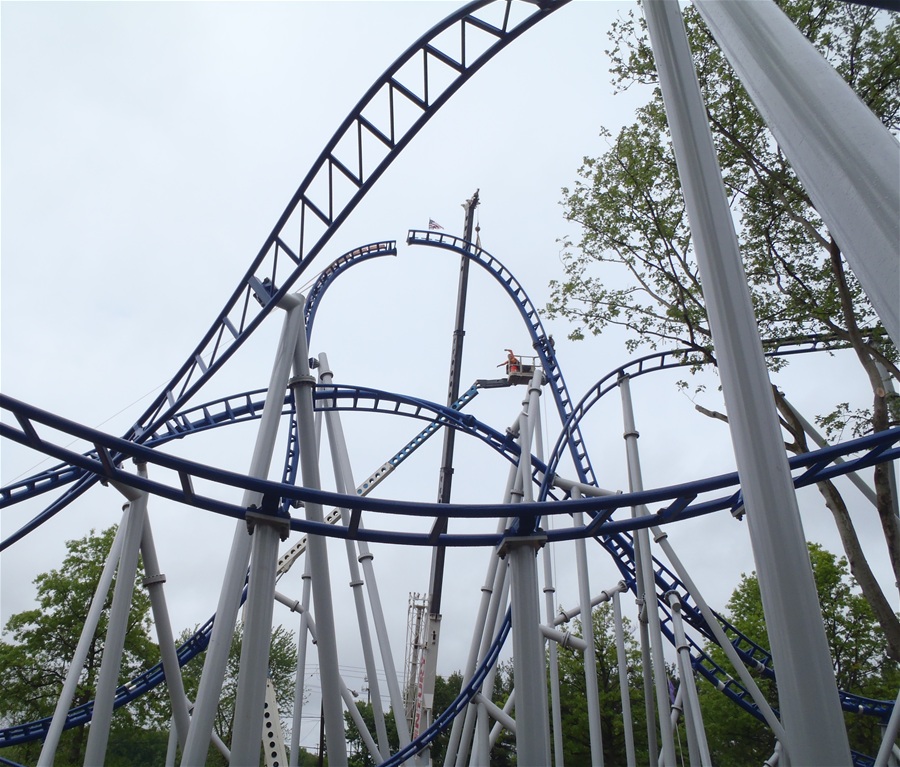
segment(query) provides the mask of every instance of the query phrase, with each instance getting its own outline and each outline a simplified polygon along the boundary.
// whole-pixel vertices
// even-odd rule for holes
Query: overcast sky
[[[164,3],[12,3],[2,3],[2,392],[115,435],[125,434],[210,326],[324,144],[366,89],[404,49],[456,6],[438,2]],[[309,277],[344,252],[369,241],[397,239],[400,255],[356,267],[334,283],[319,313],[311,352],[327,352],[337,379],[445,401],[459,259],[446,252],[405,246],[406,231],[437,221],[449,232],[461,233],[463,202],[479,189],[482,245],[511,269],[539,308],[549,298],[548,281],[561,275],[560,238],[574,233],[562,217],[560,188],[573,184],[582,156],[602,153],[601,125],[615,131],[630,120],[641,93],[613,94],[608,69],[606,32],[614,18],[634,7],[628,2],[577,0],[524,35],[465,86],[405,150],[320,256]],[[646,488],[727,472],[734,467],[726,426],[697,414],[690,396],[676,391],[677,375],[659,374],[633,384]],[[150,512],[176,631],[202,623],[214,612],[234,522],[153,499]],[[113,489],[98,487],[0,558],[1,620],[32,605],[34,576],[60,564],[67,541],[117,522],[123,500]],[[721,608],[742,573],[754,569],[746,526],[725,515],[676,526],[669,536],[712,605]],[[514,307],[487,274],[473,268],[462,381],[494,377],[508,347],[527,354],[531,343]],[[447,674],[463,666],[488,551],[449,553],[439,673]],[[798,407],[810,416],[843,401],[856,401],[866,385],[844,357],[819,355],[794,361],[778,380]],[[402,668],[409,591],[427,592],[430,552],[373,547],[398,667]],[[577,343],[565,340],[570,327],[548,322],[572,397],[577,401],[594,381],[628,359],[623,335],[613,332]],[[356,481],[366,477],[423,427],[410,420],[349,416],[345,420]],[[197,401],[266,386],[281,321],[274,314]],[[627,489],[618,395],[613,395],[588,419],[586,439],[601,486]],[[508,469],[482,445],[458,438],[454,501],[501,501]],[[240,472],[248,466],[256,427],[241,426],[165,449]],[[441,438],[436,437],[378,491],[384,497],[436,500]],[[360,690],[363,676],[352,620],[343,544],[330,548],[338,612],[341,661],[349,686]],[[500,431],[515,420],[526,389],[484,391],[469,408]],[[872,561],[886,586],[891,580],[874,513],[853,490],[847,495]],[[807,536],[839,551],[832,521],[812,489],[801,496]],[[50,466],[39,454],[2,444],[2,484]],[[569,546],[556,552],[561,605],[577,601]],[[598,548],[590,558],[594,593],[620,580],[607,554]],[[0,513],[4,538],[44,507],[48,497]],[[697,402],[722,409],[714,378]],[[299,597],[299,569],[279,588]],[[558,418],[546,417],[547,443],[555,442]],[[292,626],[293,618],[276,610],[276,619]]]

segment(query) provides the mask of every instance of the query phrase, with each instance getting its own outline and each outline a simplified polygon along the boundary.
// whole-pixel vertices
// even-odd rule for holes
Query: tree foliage
[[[592,615],[598,689],[599,693],[604,764],[626,764],[626,753],[613,611],[608,603],[595,608]],[[591,758],[583,653],[569,648],[559,648],[558,655],[561,695],[561,711],[564,760],[566,764],[590,764]],[[627,663],[628,684],[637,762],[648,763],[646,722],[640,654],[629,622],[626,618],[623,623]],[[576,621],[572,633],[578,636],[584,636],[580,621]]]
[[[52,715],[89,611],[104,564],[116,533],[116,526],[97,534],[93,530],[83,538],[66,542],[67,553],[60,568],[36,576],[37,604],[36,608],[13,615],[6,624],[0,648],[0,719],[9,724],[20,724]],[[165,740],[159,741],[157,728],[165,716],[159,702],[162,695],[156,692],[116,711],[113,716],[108,764],[154,764],[164,754]],[[129,680],[140,670],[158,662],[158,651],[150,636],[149,597],[141,586],[143,571],[139,565],[119,675],[119,684]],[[103,612],[88,651],[72,704],[77,707],[93,699],[103,655],[114,584],[105,599]],[[57,753],[56,765],[82,764],[87,740],[85,727],[64,731]],[[41,743],[32,743],[10,750],[8,756],[27,762],[36,761]]]
[[[632,332],[627,344],[632,351],[641,346],[688,349],[697,364],[715,361],[702,287],[650,45],[643,20],[630,13],[615,22],[610,32],[613,85],[618,90],[644,86],[650,100],[636,112],[635,121],[615,135],[604,129],[601,133],[609,148],[599,157],[585,159],[574,188],[564,190],[565,216],[581,227],[580,241],[566,243],[564,278],[551,283],[550,313],[573,322],[572,339],[600,333],[609,326],[621,326]],[[684,12],[686,28],[741,247],[744,266],[762,338],[778,341],[822,333],[851,349],[868,382],[871,407],[859,408],[837,402],[832,412],[818,415],[831,436],[850,427],[857,434],[880,431],[900,422],[900,400],[886,381],[900,379],[896,351],[842,256],[839,244],[825,227],[790,166],[696,11],[689,7]],[[777,0],[780,6],[891,132],[900,130],[900,18],[867,6],[833,0]],[[893,658],[900,659],[900,623],[865,558],[844,499],[833,483],[820,483],[819,489],[835,520],[852,571],[884,631]],[[896,583],[900,581],[900,530],[886,463],[873,471],[877,509]],[[802,423],[781,390],[774,393],[786,435],[786,447],[797,453],[809,450]]]
[[[809,553],[838,686],[841,690],[877,700],[894,699],[900,679],[900,666],[889,659],[873,613],[866,600],[859,594],[843,557],[839,558],[816,544],[809,544]],[[716,764],[726,767],[753,763],[760,764],[773,753],[774,739],[767,727],[734,704],[709,684],[698,686],[710,750]],[[742,576],[727,605],[729,620],[743,633],[761,644],[767,644],[766,628],[757,576],[753,574]],[[880,740],[880,726],[873,718],[854,714],[845,714],[851,747],[862,753],[876,754]],[[771,706],[777,709],[777,685],[769,679],[756,679]],[[711,657],[731,674],[736,675],[719,647],[711,645],[706,648]]]

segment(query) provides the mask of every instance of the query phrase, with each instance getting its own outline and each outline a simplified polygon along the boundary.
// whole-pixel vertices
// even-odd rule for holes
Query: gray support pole
[[[509,562],[511,589],[512,627],[514,673],[517,692],[516,720],[518,725],[516,741],[518,763],[525,766],[550,764],[549,727],[546,682],[546,667],[543,649],[543,640],[539,630],[540,616],[535,548],[543,544],[541,536],[508,537],[503,544]]]
[[[142,534],[141,551],[145,574],[144,584],[148,591],[162,664],[173,714],[172,718],[177,734],[177,741],[183,750],[186,741],[190,720],[173,631],[164,592],[165,575],[161,573],[149,517],[145,521]],[[141,476],[146,476],[146,465],[140,465],[137,470]]]
[[[491,555],[481,592],[481,599],[474,624],[472,638],[466,662],[462,672],[462,679],[466,681],[470,680],[475,670],[481,648],[489,625],[493,625],[493,621],[488,619],[488,615],[502,580],[505,576],[505,564],[502,573],[497,573],[502,561],[495,555]],[[464,755],[468,748],[468,735],[465,743],[461,745],[464,733],[468,732],[470,721],[470,710],[468,706],[464,717],[456,716],[452,725],[445,757],[445,765],[455,765],[459,763],[458,754]],[[511,465],[508,472],[507,482],[503,498],[503,503],[509,503],[517,474],[517,466]],[[507,524],[507,520],[498,518],[496,533],[502,533]]]
[[[777,740],[784,741],[784,729],[725,633],[714,613],[708,605],[688,572],[681,562],[668,540],[668,534],[657,527],[651,527],[655,542],[660,546],[678,577],[694,601],[707,623],[717,642],[734,668]],[[646,508],[642,506],[641,515],[650,514]]]
[[[231,765],[258,765],[265,709],[266,685],[269,664],[278,546],[282,535],[288,536],[284,526],[266,515],[248,513],[247,524],[252,534],[252,547],[247,597],[244,616],[243,636],[231,748]]]
[[[107,633],[95,696],[92,720],[85,752],[85,767],[104,764],[112,716],[115,693],[127,630],[137,569],[141,538],[147,509],[148,495],[142,492],[131,502],[121,556],[119,562]]]
[[[591,609],[605,602],[610,601],[613,594],[627,592],[627,586],[624,581],[619,581],[615,586],[602,591],[596,596],[591,599],[590,603]],[[555,626],[569,621],[573,618],[581,615],[581,605],[576,606],[567,610],[560,609],[558,615],[554,618],[553,625]]]
[[[893,749],[900,730],[900,693],[898,693],[887,727],[885,729],[882,741],[877,755],[875,761],[875,767],[888,767],[888,761]]]
[[[676,758],[674,740],[669,721],[669,703],[667,678],[662,646],[662,641],[649,536],[646,528],[634,532],[635,548],[641,553],[637,559],[637,576],[643,585],[644,605],[649,626],[654,685],[662,746],[663,764],[667,767],[674,767]],[[622,404],[630,492],[638,492],[643,490],[642,474],[637,444],[638,433],[636,429],[628,376],[623,376],[619,381]],[[633,517],[637,515],[638,509],[632,508]]]
[[[558,658],[558,648],[556,642],[550,642],[549,647],[549,656],[551,699],[551,713],[552,735],[554,762],[555,767],[564,767],[563,741],[561,717],[560,690]],[[542,560],[544,575],[545,613],[547,625],[552,624],[555,617],[555,594],[550,547],[545,546],[542,551]],[[552,519],[548,517],[548,527]]]
[[[481,702],[490,699],[481,692],[475,697],[476,723],[472,751],[472,755],[469,761],[469,767],[490,767],[490,720],[487,707]],[[493,687],[493,677],[492,675],[490,687]]]
[[[504,607],[508,604],[510,583],[508,562],[502,562],[497,572],[492,596],[478,657],[482,660],[486,655],[494,637],[505,619]],[[463,767],[472,741],[477,708],[473,706],[467,712],[455,760],[455,767]],[[492,690],[494,669],[488,673],[482,688],[482,692]],[[444,762],[449,765],[449,747],[448,754]]]
[[[501,734],[503,726],[498,720],[491,729],[489,744],[492,749]],[[506,702],[505,701],[502,711],[509,716],[514,709],[515,703],[515,689],[513,688],[510,692]]]
[[[487,697],[481,693],[477,693],[474,700],[480,705],[484,707],[487,713],[498,723],[512,733],[516,733],[516,722],[505,710],[500,708]]]
[[[900,260],[897,253],[900,240],[900,154],[896,139],[774,2],[726,2],[695,0],[695,5],[793,167],[817,211],[842,250],[895,345],[900,345]]]
[[[487,631],[489,609],[498,579],[498,568],[501,562],[500,558],[492,554],[481,591],[481,597],[473,628],[473,634],[465,666],[462,671],[462,680],[467,681],[473,676],[478,659],[481,645]],[[452,727],[445,756],[445,765],[455,765],[462,734],[469,719],[472,707],[467,707],[465,716],[455,716]],[[505,499],[508,503],[510,487],[514,477],[514,467],[511,467]],[[496,533],[502,533],[506,525],[506,520],[499,518]]]
[[[649,612],[643,590],[642,579],[638,578],[640,592],[636,600],[639,614],[638,619],[639,636],[641,655],[642,679],[649,759],[650,767],[657,767],[659,751],[657,737],[657,727],[654,721],[656,712],[654,703],[653,666],[651,656],[650,638],[648,620],[647,616]],[[636,570],[640,573],[640,558],[639,549],[635,547]]]
[[[350,583],[355,605],[365,666],[370,688],[372,710],[382,761],[390,757],[390,748],[381,698],[374,652],[362,588],[365,582],[361,576],[357,556],[356,542],[348,539],[346,545]],[[356,486],[352,477],[348,452],[339,414],[332,409],[324,413],[325,424],[330,438],[332,460],[338,492],[350,495],[355,493]],[[319,354],[319,374],[321,382],[329,386],[333,380],[333,374],[328,363],[327,354]],[[340,509],[344,526],[349,525],[349,515],[346,509]]]
[[[55,754],[66,717],[77,688],[78,682],[86,660],[112,581],[120,555],[127,525],[128,511],[131,505],[126,505],[126,511],[118,528],[103,568],[74,654],[60,695],[37,762],[38,767],[52,767],[55,761]]]
[[[216,620],[212,632],[182,760],[182,767],[202,767],[206,762],[206,757],[213,731],[213,724],[221,690],[251,552],[251,540],[245,521],[237,521],[216,612]],[[296,345],[302,322],[303,302],[288,294],[280,305],[286,312],[270,378],[269,385],[248,474],[254,478],[265,478],[268,474],[275,443],[291,366],[291,356]],[[245,491],[242,504],[246,509],[260,504],[259,493]]]
[[[698,261],[740,479],[747,509],[747,518],[774,662],[779,674],[779,702],[787,738],[786,749],[793,764],[846,765],[850,760],[850,751],[797,502],[783,445],[758,331],[722,179],[677,0],[648,0],[644,6]],[[710,4],[733,9],[766,7],[768,2]]]
[[[167,749],[164,763],[166,767],[176,767],[176,762],[178,746],[177,727],[174,717],[170,718],[170,729],[167,744]],[[184,705],[187,706],[187,701],[184,701]]]
[[[678,663],[681,687],[684,691],[685,724],[688,731],[691,764],[712,765],[697,694],[690,654],[690,649],[686,639],[681,612],[681,599],[675,591],[668,593],[667,598],[672,611],[672,621],[677,645]]]
[[[318,629],[318,650],[323,706],[323,714],[330,767],[346,767],[348,758],[344,730],[344,722],[340,694],[340,678],[331,583],[328,560],[327,541],[323,536],[310,535],[307,552],[310,561],[313,590],[313,601]],[[297,407],[301,470],[304,487],[314,489],[321,489],[314,418],[313,395],[315,380],[309,369],[309,352],[305,333],[299,333],[294,356],[295,377],[292,381]],[[307,520],[324,524],[324,512],[320,503],[305,502]]]
[[[603,767],[603,748],[600,715],[599,693],[597,679],[596,654],[593,626],[593,618],[587,561],[586,544],[583,537],[575,540],[577,574],[582,631],[586,645],[583,655],[583,667],[585,680],[591,757],[593,767]],[[579,511],[573,514],[573,522],[575,527],[583,526],[583,513]],[[579,499],[581,495],[577,488],[573,488],[572,499]]]
[[[490,725],[489,716],[485,707],[477,704],[473,708],[476,714],[475,740],[469,762],[469,767],[490,767]],[[493,693],[498,666],[494,664],[489,669],[483,681],[480,692],[484,696],[490,698]],[[510,590],[510,579],[506,577],[500,591],[501,596],[499,603],[501,607],[507,604]],[[492,631],[486,639],[490,639],[498,633],[505,618],[503,610],[498,610]]]
[[[301,601],[302,607],[300,618],[298,641],[298,657],[295,681],[294,704],[289,763],[289,767],[299,767],[300,740],[305,682],[305,675],[307,648],[307,634],[309,618],[308,614],[311,588],[311,578],[309,568],[309,560],[308,557],[305,561]]]
[[[244,521],[237,521],[216,612],[216,619],[206,653],[199,688],[195,701],[187,740],[181,762],[182,767],[202,767],[206,762],[206,757],[213,732],[213,723],[224,678],[225,671],[250,557],[250,540]]]
[[[623,580],[619,590],[613,592],[612,599],[614,613],[615,635],[623,724],[623,733],[626,750],[626,767],[636,767],[636,760],[630,697],[630,686],[628,682],[627,663],[624,641],[624,634],[619,591],[624,591],[626,586]]]
[[[404,712],[402,695],[391,648],[391,644],[374,572],[373,557],[367,542],[359,541],[359,559],[362,565],[382,661],[382,666],[385,676],[392,707],[397,712]],[[411,740],[408,726],[405,716],[401,715],[395,717],[400,748],[408,745]]]
[[[338,688],[341,699],[347,708],[351,718],[359,731],[360,736],[369,751],[372,759],[378,761],[382,759],[377,745],[369,732],[365,723],[354,700],[359,694],[349,689],[343,679],[339,675],[338,680]],[[274,594],[275,600],[285,605],[293,612],[299,612],[307,617],[306,629],[312,642],[318,644],[318,632],[315,621],[312,616],[308,615],[298,600],[293,600],[276,590]]]

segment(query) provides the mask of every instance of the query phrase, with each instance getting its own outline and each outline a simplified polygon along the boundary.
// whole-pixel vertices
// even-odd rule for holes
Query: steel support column
[[[242,519],[236,525],[216,612],[216,619],[210,639],[182,762],[183,767],[200,767],[205,764],[213,728],[213,723],[217,707],[251,553],[251,538]],[[275,443],[294,352],[303,322],[303,303],[294,296],[286,296],[281,305],[286,312],[270,378],[269,385],[248,474],[255,478],[265,478],[268,474]],[[242,502],[245,508],[258,507],[262,504],[258,493],[245,491]]]
[[[142,534],[147,508],[148,494],[141,492],[129,504],[127,525],[119,562],[102,661],[96,688],[92,720],[85,751],[85,767],[104,764],[114,703],[115,691],[118,684],[119,670],[125,642],[137,568]]]
[[[327,541],[323,536],[309,535],[307,552],[310,562],[312,580],[313,602],[318,630],[318,649],[325,733],[330,767],[346,767],[348,758],[344,728],[344,720],[340,693],[341,683],[337,650],[334,609],[328,560]],[[292,382],[297,409],[297,418],[300,437],[300,460],[303,486],[314,489],[321,489],[313,400],[315,380],[310,374],[308,345],[305,333],[299,333],[294,356],[295,377]],[[324,512],[320,503],[305,502],[307,520],[324,524]]]
[[[779,702],[787,738],[786,747],[790,759],[796,764],[843,765],[850,763],[850,752],[805,540],[750,297],[728,203],[680,11],[677,0],[648,0],[644,7],[698,261],[739,474],[746,504],[748,523],[774,661],[779,674]],[[749,8],[769,3],[718,3],[720,7]]]
[[[508,559],[510,568],[514,675],[517,694],[516,714],[517,732],[516,738],[518,763],[526,767],[550,764],[549,723],[546,682],[546,667],[540,623],[539,589],[535,549],[543,545],[543,536],[506,537],[502,550]]]

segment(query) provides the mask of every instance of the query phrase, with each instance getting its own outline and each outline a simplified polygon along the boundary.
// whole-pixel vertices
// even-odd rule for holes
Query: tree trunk
[[[840,249],[832,238],[829,251],[832,271],[840,299],[841,309],[845,321],[852,346],[869,379],[873,394],[872,427],[873,432],[885,431],[889,425],[886,393],[880,372],[867,343],[859,329],[853,310],[853,303],[842,264]],[[895,585],[900,586],[900,521],[894,512],[891,489],[885,469],[876,467],[874,478],[878,514],[880,519],[894,575]]]
[[[887,644],[887,654],[896,661],[900,661],[900,623],[867,561],[845,502],[841,494],[833,483],[829,480],[816,484],[834,518],[851,573],[859,585],[863,595],[873,612],[884,633]],[[781,393],[773,387],[777,407],[796,443],[797,452],[809,452],[807,439],[800,422],[792,408]]]

